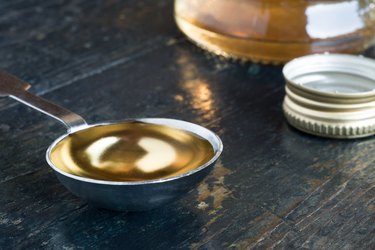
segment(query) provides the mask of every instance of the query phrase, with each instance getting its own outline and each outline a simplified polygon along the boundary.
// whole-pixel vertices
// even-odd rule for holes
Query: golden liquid
[[[175,18],[178,26],[190,39],[200,46],[214,53],[230,57],[252,60],[256,62],[271,63],[283,63],[297,57],[308,54],[328,52],[343,53],[357,53],[374,44],[375,30],[375,0],[340,0],[336,1],[316,0],[236,0],[232,1],[224,0],[175,0]]]
[[[101,180],[118,181],[137,181],[159,179],[179,175],[192,170],[202,165],[210,160],[214,155],[214,151],[212,145],[206,140],[192,133],[178,129],[172,128],[167,126],[137,122],[128,123],[100,126],[94,127],[71,134],[58,143],[52,151],[50,157],[53,164],[63,171],[74,175]]]

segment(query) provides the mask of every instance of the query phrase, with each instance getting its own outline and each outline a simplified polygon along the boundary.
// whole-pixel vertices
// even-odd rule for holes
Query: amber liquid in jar
[[[369,0],[283,0],[175,0],[175,18],[178,26],[190,39],[203,48],[220,55],[266,63],[283,63],[297,57],[308,54],[328,52],[339,53],[359,53],[374,43],[375,25],[375,0]]]
[[[78,176],[101,180],[118,181],[142,181],[166,178],[180,175],[193,170],[203,165],[213,158],[214,152],[212,145],[206,140],[192,133],[182,130],[166,126],[154,124],[149,124],[138,122],[127,123],[93,127],[82,131],[79,131],[66,137],[57,144],[52,151],[50,157],[53,164],[62,171]]]

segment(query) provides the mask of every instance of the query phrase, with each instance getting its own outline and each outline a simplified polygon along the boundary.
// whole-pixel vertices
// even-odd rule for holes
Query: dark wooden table
[[[173,1],[118,1],[114,0],[102,1],[79,0],[65,1],[19,0],[0,2],[0,67],[33,84],[31,91],[79,113],[90,122],[137,117],[169,117],[191,121],[210,128],[222,137],[225,149],[220,162],[208,178],[198,187],[176,202],[152,211],[133,213],[122,213],[98,209],[73,196],[58,181],[44,159],[45,150],[56,137],[65,132],[64,127],[53,120],[7,99],[0,99],[0,249],[79,249],[84,248],[107,249],[244,249],[252,248],[343,249],[375,249],[375,137],[348,141],[324,139],[303,134],[288,126],[283,116],[281,106],[284,94],[284,85],[280,67],[228,61],[211,55],[194,46],[179,32],[173,21]],[[374,57],[373,49],[367,55]]]

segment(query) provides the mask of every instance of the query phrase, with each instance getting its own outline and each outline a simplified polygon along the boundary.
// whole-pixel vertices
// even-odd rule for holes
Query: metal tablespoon
[[[63,123],[67,128],[67,133],[55,140],[49,147],[46,153],[46,160],[64,186],[74,194],[97,206],[120,211],[136,211],[150,209],[174,200],[191,189],[201,181],[209,172],[222,152],[223,146],[219,137],[211,131],[198,125],[180,120],[161,118],[152,118],[130,119],[114,123],[104,123],[88,125],[82,117],[63,108],[28,92],[29,84],[3,71],[0,71],[0,96],[8,96],[56,119]]]

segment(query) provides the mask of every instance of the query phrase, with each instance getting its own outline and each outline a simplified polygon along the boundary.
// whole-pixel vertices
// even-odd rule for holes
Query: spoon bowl
[[[143,119],[133,119],[112,123],[105,123],[88,126],[62,136],[57,139],[51,144],[46,153],[46,160],[55,173],[62,184],[69,190],[76,195],[97,206],[113,210],[124,211],[140,211],[154,208],[177,199],[197,185],[211,170],[222,151],[222,144],[218,136],[209,130],[195,124],[179,120],[159,118],[145,118]],[[86,130],[101,126],[107,127],[113,125],[131,123],[136,122],[147,124],[157,124],[190,132],[208,141],[214,151],[214,155],[207,162],[181,174],[164,178],[139,180],[137,181],[112,181],[89,178],[76,175],[64,171],[51,160],[51,156],[53,151],[59,143],[69,136]]]

